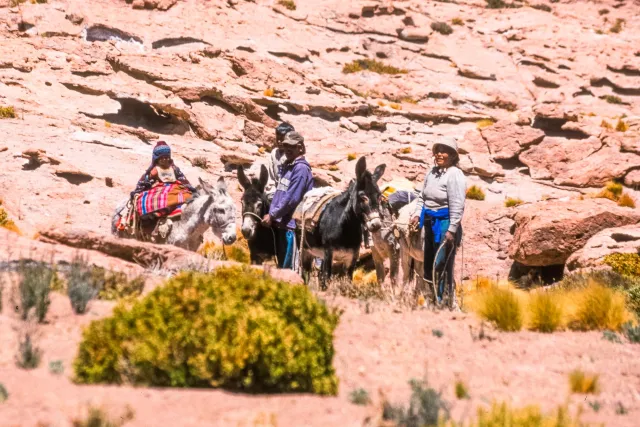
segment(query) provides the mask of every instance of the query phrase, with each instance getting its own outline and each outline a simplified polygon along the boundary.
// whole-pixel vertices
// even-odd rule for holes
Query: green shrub
[[[350,399],[351,403],[358,405],[367,405],[371,403],[371,401],[370,397],[368,393],[365,389],[361,388],[358,389],[354,390],[353,390],[350,395]]]
[[[458,400],[459,399],[469,399],[469,394],[466,385],[461,381],[456,381],[455,386],[455,394]]]
[[[611,265],[614,270],[598,270],[585,273],[574,273],[564,276],[562,280],[557,284],[559,288],[567,290],[582,289],[587,287],[593,281],[613,289],[630,290],[635,287],[640,285],[640,278],[637,278],[621,274],[610,264],[614,262],[610,257],[608,263],[605,256],[605,263]],[[621,265],[627,266],[629,264],[625,263]]]
[[[631,322],[627,322],[622,326],[622,331],[625,337],[632,343],[640,343],[640,325],[634,326]]]
[[[640,254],[634,253],[614,253],[612,254],[606,255],[603,262],[611,267],[614,272],[622,275],[640,277]]]
[[[1,383],[0,384],[0,403],[2,403],[8,400],[9,394],[5,386]]]
[[[479,187],[475,185],[473,185],[467,189],[466,194],[466,199],[477,200],[481,201],[485,200],[485,194],[483,190]]]
[[[627,305],[630,310],[634,313],[640,321],[640,285],[637,286],[632,288],[627,292]]]
[[[27,333],[19,342],[19,347],[18,352],[16,358],[16,362],[17,366],[23,369],[33,369],[38,367],[40,363],[41,357],[41,351],[38,347],[34,346],[32,342],[31,335]]]
[[[344,65],[342,72],[346,74],[359,72],[366,70],[380,74],[392,74],[390,75],[405,74],[409,72],[407,70],[398,68],[390,65],[387,65],[379,61],[372,59],[362,59],[360,60],[356,60],[350,63]]]
[[[453,33],[453,30],[451,26],[444,22],[432,22],[431,25],[432,30],[444,35],[448,35]]]
[[[622,342],[616,332],[608,330],[604,330],[603,333],[602,338],[610,342],[615,343],[620,343]]]
[[[277,281],[258,270],[243,266],[219,268],[212,275],[189,272],[180,274],[129,307],[122,303],[115,309],[112,317],[92,322],[85,331],[74,366],[77,381],[81,383],[121,383],[125,381],[156,386],[191,387],[219,387],[236,390],[267,392],[311,392],[328,395],[337,394],[338,383],[333,366],[333,334],[339,319],[338,314],[329,310],[315,298],[307,288]]]
[[[61,375],[64,371],[64,366],[62,361],[61,360],[57,360],[55,361],[51,361],[49,364],[49,370],[52,374],[57,375]]]
[[[617,96],[609,95],[605,95],[603,98],[605,101],[611,104],[623,104],[623,101]]]
[[[444,335],[442,331],[438,329],[432,329],[432,335],[438,338],[440,338]]]
[[[19,287],[22,319],[27,320],[30,309],[35,308],[35,315],[38,322],[42,323],[46,316],[50,303],[50,296],[51,284],[53,277],[53,271],[46,262],[28,262],[21,260],[18,270],[20,277]]]
[[[592,402],[588,402],[589,406],[593,409],[593,411],[597,413],[601,409],[601,405],[599,401],[594,401]]]
[[[493,286],[481,295],[481,302],[480,315],[485,319],[494,323],[499,330],[510,332],[519,331],[522,327],[523,319],[521,305],[516,296],[511,290]]]
[[[589,394],[594,394],[598,393],[598,383],[599,375],[595,374],[587,374],[580,370],[576,369],[570,373],[569,378],[570,389],[572,393]]]
[[[98,297],[103,300],[116,300],[132,296],[137,296],[141,294],[145,285],[145,277],[139,276],[129,280],[126,273],[122,272],[109,271],[101,267],[91,266],[91,284],[97,290],[99,290]]]
[[[444,401],[441,394],[428,386],[426,382],[411,379],[410,383],[412,391],[409,407],[397,406],[392,405],[387,402],[383,403],[383,420],[388,421],[393,421],[399,426],[435,426],[449,418],[449,407],[448,403]]]
[[[90,301],[97,296],[101,288],[102,283],[96,283],[96,276],[93,275],[93,272],[86,259],[79,257],[75,257],[72,261],[67,279],[67,291],[73,311],[77,314],[84,314],[87,310]]]
[[[123,415],[111,418],[103,408],[90,407],[86,419],[77,418],[72,421],[72,427],[120,427],[130,421],[134,418],[134,412],[129,406]]]
[[[562,325],[563,312],[561,303],[553,292],[537,292],[531,296],[529,306],[531,317],[529,326],[531,330],[547,333],[551,333],[559,329]]]

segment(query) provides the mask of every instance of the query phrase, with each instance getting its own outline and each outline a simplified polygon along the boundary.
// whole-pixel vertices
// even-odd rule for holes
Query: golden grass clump
[[[491,288],[483,292],[480,298],[480,315],[488,321],[493,322],[498,329],[507,332],[513,332],[518,331],[522,328],[523,318],[521,303],[516,295],[512,290],[496,286],[492,286]]]
[[[264,90],[263,95],[269,97],[274,97],[275,93],[275,89],[273,88],[268,88]]]
[[[520,205],[524,202],[521,199],[517,198],[508,197],[505,201],[505,207],[515,207]]]
[[[495,123],[493,120],[489,119],[483,119],[476,122],[476,124],[478,129],[482,129],[487,128],[491,126]]]
[[[610,123],[603,119],[601,122],[600,126],[605,129],[612,130],[613,128],[613,127]]]
[[[621,119],[619,119],[616,125],[616,131],[621,132],[626,132],[629,128],[628,124]]]
[[[547,426],[562,427],[581,427],[584,425],[580,420],[579,414],[575,420],[570,416],[566,407],[559,407],[553,414],[543,415],[538,405],[532,405],[522,408],[511,408],[507,402],[500,403],[494,402],[489,410],[480,407],[478,410],[477,420],[470,424],[470,427],[539,427]]]
[[[412,148],[410,147],[405,147],[400,150],[400,152],[403,154],[410,154],[412,152]]]
[[[278,4],[282,6],[283,6],[289,10],[293,10],[292,11],[297,9],[297,7],[296,3],[292,0],[278,0]]]
[[[479,186],[473,185],[467,189],[466,194],[466,199],[477,200],[481,201],[485,200],[485,193]]]
[[[14,232],[18,234],[22,234],[21,233],[19,229],[13,220],[9,218],[8,213],[2,207],[2,200],[0,200],[0,227],[4,228],[12,232]]]
[[[469,395],[467,387],[462,381],[458,380],[455,384],[455,394],[457,399],[469,399]]]
[[[352,161],[356,159],[357,157],[358,156],[354,153],[348,153],[347,155],[347,159],[348,161]]]
[[[605,198],[617,202],[623,192],[623,185],[614,181],[609,181],[601,191],[594,196],[597,198]]]
[[[366,286],[377,285],[377,276],[375,271],[371,271],[367,272],[364,269],[360,268],[354,271],[352,279],[354,285],[359,286]]]
[[[596,394],[599,390],[599,386],[598,382],[599,376],[598,374],[588,374],[578,369],[572,371],[569,375],[569,381],[570,389],[572,393],[586,394]]]
[[[531,297],[529,304],[529,329],[540,332],[547,333],[552,333],[562,327],[563,313],[563,309],[561,301],[554,292],[535,292]]]
[[[17,118],[15,110],[13,106],[8,106],[6,107],[0,106],[0,119],[4,119]]]
[[[620,196],[620,197],[617,202],[618,206],[623,207],[635,208],[636,206],[634,199],[629,195],[629,194],[625,193]]]
[[[219,245],[212,241],[206,241],[198,251],[202,255],[207,258],[218,260],[230,260],[245,264],[250,264],[250,254],[245,241],[239,238],[234,244],[225,246]]]
[[[344,65],[342,72],[346,74],[360,72],[365,70],[381,74],[388,74],[392,75],[403,74],[407,74],[408,70],[395,67],[373,59],[362,59],[358,60],[355,60],[350,63]]]
[[[592,330],[609,330],[616,331],[621,330],[623,324],[629,319],[630,315],[626,307],[626,299],[623,293],[607,287],[592,280],[585,289],[574,292],[576,308],[570,317],[568,324],[569,329],[585,331]]]
[[[395,110],[402,110],[402,106],[398,103],[391,103],[390,102],[389,107]]]
[[[339,167],[336,165],[330,165],[328,168],[329,171],[335,172],[339,170]]]
[[[464,25],[464,21],[461,18],[457,17],[455,18],[453,18],[451,22],[453,25],[457,25],[460,26]]]

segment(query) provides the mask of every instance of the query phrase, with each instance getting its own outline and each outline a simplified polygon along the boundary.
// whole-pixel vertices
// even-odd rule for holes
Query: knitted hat
[[[152,161],[154,164],[160,157],[167,156],[171,156],[171,151],[170,147],[166,142],[162,141],[158,141],[156,145],[153,150]]]

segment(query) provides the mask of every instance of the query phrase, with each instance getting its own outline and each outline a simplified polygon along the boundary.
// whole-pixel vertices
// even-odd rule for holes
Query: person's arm
[[[304,164],[299,164],[294,167],[290,184],[286,193],[279,206],[275,207],[270,213],[272,220],[278,220],[290,213],[297,207],[302,200],[312,178],[311,172],[308,166]]]
[[[149,172],[145,172],[140,178],[137,183],[136,188],[130,194],[131,198],[135,195],[143,192],[146,191],[151,188],[151,185],[149,176]]]
[[[447,181],[447,192],[449,215],[450,223],[448,231],[455,234],[459,227],[462,219],[466,197],[466,179],[463,173],[460,169],[456,168],[451,170],[451,173]]]
[[[427,183],[427,179],[430,172],[431,171],[427,171],[424,178],[423,182],[422,189],[418,194],[416,208],[413,217],[419,216],[421,215],[424,204],[424,196],[423,196]]]
[[[191,191],[194,192],[196,189],[190,183],[186,177],[178,167],[174,165],[174,170],[176,177],[177,180]]]

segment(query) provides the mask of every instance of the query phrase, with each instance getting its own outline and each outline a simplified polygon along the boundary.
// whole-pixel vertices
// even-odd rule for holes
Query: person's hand
[[[267,214],[263,217],[262,221],[262,225],[265,226],[270,227],[272,222],[272,220],[269,214]]]
[[[411,218],[410,222],[410,226],[411,230],[417,230],[419,225],[419,216],[415,216]]]
[[[446,243],[453,243],[455,237],[453,233],[449,231],[448,230],[445,234],[445,239]]]

